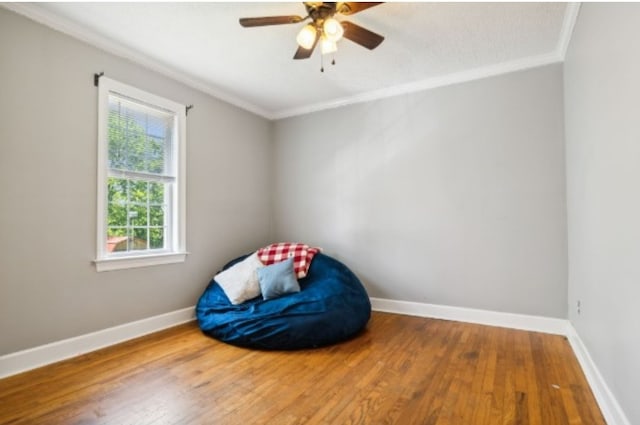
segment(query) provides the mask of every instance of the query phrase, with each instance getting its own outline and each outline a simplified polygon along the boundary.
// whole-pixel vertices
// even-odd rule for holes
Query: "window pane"
[[[108,252],[115,252],[154,249],[163,249],[165,245],[166,206],[164,202],[165,184],[132,179],[108,178],[107,248]]]
[[[122,237],[127,236],[127,231],[125,227],[119,227],[115,226],[113,227],[109,227],[107,231],[108,237]]]
[[[161,174],[165,172],[164,152],[165,146],[164,140],[151,137],[147,139],[147,162],[148,172],[152,173]]]
[[[135,105],[112,94],[109,99],[109,168],[156,174],[165,174],[172,171],[168,161],[171,148],[171,137],[173,125],[173,115],[162,111]]]
[[[114,168],[122,169],[126,168],[126,139],[124,129],[121,124],[119,115],[114,111],[110,109],[108,125],[108,136],[109,144],[108,148],[109,152],[109,167]]]
[[[147,244],[147,238],[148,228],[133,228],[133,245],[130,249],[137,250],[144,250],[148,249]]]
[[[132,171],[137,171],[142,172],[146,171],[145,166],[145,139],[144,134],[141,128],[130,128],[127,134],[127,158],[126,169]],[[138,127],[138,124],[130,121],[129,126]]]
[[[152,226],[163,226],[165,221],[164,212],[165,210],[163,206],[150,206],[149,209],[149,216],[150,220],[149,224]]]
[[[135,227],[144,226],[148,225],[147,214],[148,208],[144,205],[131,205],[129,209],[129,213],[130,225]]]
[[[140,203],[147,204],[148,195],[147,190],[148,190],[148,186],[147,182],[143,181],[129,180],[129,201],[133,203]]]
[[[150,248],[153,249],[160,249],[164,248],[164,229],[162,228],[152,228],[148,231],[150,231]]]
[[[108,180],[108,202],[122,203],[126,202],[127,198],[127,186],[128,182],[126,179],[110,178]]]
[[[128,243],[128,239],[127,232],[126,228],[119,228],[109,227],[107,231],[107,252],[118,252],[127,251]]]
[[[127,218],[127,206],[115,203],[108,203],[108,216],[107,218],[108,226],[113,227],[111,226],[122,227],[126,227],[128,223]]]
[[[149,183],[149,205],[163,205],[164,201],[165,185],[161,183]]]
[[[147,120],[146,124],[147,134],[152,137],[160,139],[164,139],[167,135],[167,129],[171,127],[171,117],[167,114],[153,116],[155,115],[147,115]]]

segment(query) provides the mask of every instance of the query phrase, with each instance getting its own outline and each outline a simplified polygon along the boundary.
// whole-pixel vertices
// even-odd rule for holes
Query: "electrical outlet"
[[[577,300],[576,305],[576,310],[578,315],[582,314],[581,313],[581,301],[579,300]]]

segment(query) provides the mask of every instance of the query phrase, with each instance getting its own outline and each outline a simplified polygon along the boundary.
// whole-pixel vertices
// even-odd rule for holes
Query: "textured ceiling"
[[[270,118],[277,118],[329,107],[448,83],[562,60],[562,44],[567,42],[572,16],[577,12],[565,3],[395,3],[384,4],[341,19],[352,21],[386,37],[377,49],[370,51],[347,40],[339,41],[335,67],[325,62],[325,73],[320,72],[320,55],[317,49],[309,60],[291,60],[296,48],[295,36],[303,24],[296,24],[243,29],[237,22],[240,17],[280,15],[305,15],[303,3],[63,3],[9,4],[5,6],[120,55],[134,59],[244,108]]]

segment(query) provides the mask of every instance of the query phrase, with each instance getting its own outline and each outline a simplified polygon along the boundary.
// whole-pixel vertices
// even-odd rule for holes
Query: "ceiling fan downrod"
[[[239,24],[244,27],[255,27],[288,24],[294,24],[310,20],[300,31],[296,39],[298,47],[292,59],[309,59],[317,45],[321,44],[321,50],[326,54],[335,52],[337,48],[336,43],[343,37],[357,44],[370,50],[374,49],[383,41],[384,37],[349,21],[335,19],[336,14],[350,16],[383,3],[380,2],[303,2],[307,13],[306,17],[295,15],[269,16],[246,18],[239,18]],[[324,67],[321,62],[321,72],[324,72]],[[333,59],[331,65],[336,65]]]

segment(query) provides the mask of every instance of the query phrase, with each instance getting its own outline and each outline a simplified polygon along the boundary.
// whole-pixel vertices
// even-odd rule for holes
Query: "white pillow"
[[[213,278],[222,288],[232,304],[240,304],[247,300],[254,298],[261,294],[257,270],[263,266],[258,257],[257,252],[242,261],[219,273]]]

